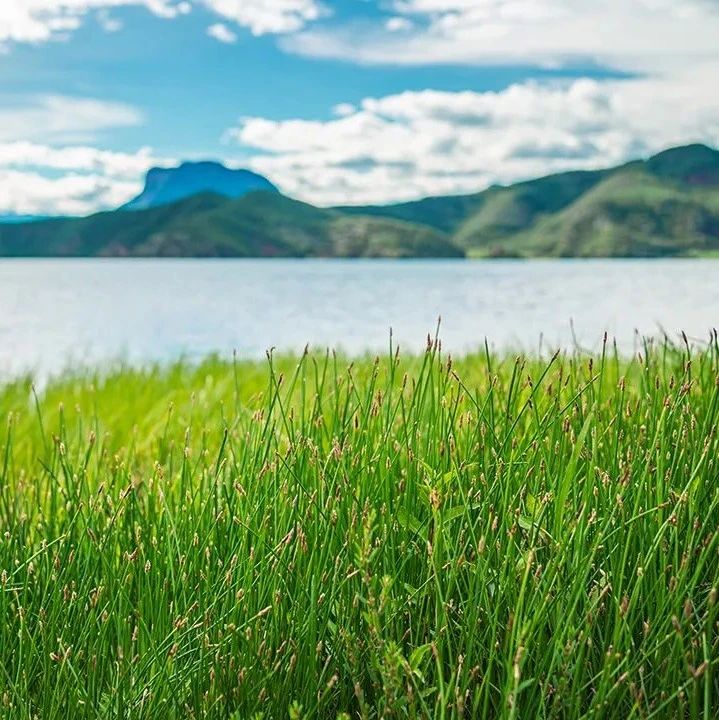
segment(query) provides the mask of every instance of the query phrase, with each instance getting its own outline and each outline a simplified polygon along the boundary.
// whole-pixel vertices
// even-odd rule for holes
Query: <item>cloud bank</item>
[[[89,11],[99,11],[101,21],[106,17],[104,13],[109,9],[124,6],[142,6],[159,17],[170,18],[189,12],[190,6],[188,0],[3,0],[0,4],[0,42],[5,41],[39,43],[63,37],[80,27],[83,18]],[[113,29],[118,29],[116,24]]]
[[[94,12],[99,23],[107,32],[115,32],[122,29],[122,23],[108,15],[109,10],[125,7],[142,7],[158,17],[170,19],[190,13],[193,8],[203,8],[228,21],[247,29],[255,35],[290,33],[299,30],[309,23],[327,14],[329,10],[317,0],[1,0],[0,5],[0,43],[40,43],[67,38],[71,33],[79,28],[88,13]],[[218,37],[218,25],[211,25],[215,29],[211,34],[226,42],[231,30],[225,27],[225,31],[220,30],[222,38]]]
[[[380,65],[497,65],[519,63],[534,66],[575,68],[594,63],[628,73],[630,79],[619,81],[582,79],[562,84],[523,83],[497,93],[463,93],[415,92],[365,100],[358,110],[342,103],[340,117],[327,122],[288,121],[274,122],[259,118],[244,118],[229,134],[243,146],[262,152],[251,161],[255,169],[270,174],[286,191],[323,204],[396,201],[435,194],[475,191],[493,183],[507,183],[565,169],[607,166],[678,144],[697,141],[719,144],[719,110],[715,89],[719,84],[719,3],[713,0],[527,0],[389,0],[383,20],[309,28],[281,40],[285,50],[311,57]]]
[[[142,113],[128,105],[92,99],[52,95],[15,98],[2,98],[4,106],[0,111],[0,214],[85,215],[100,209],[114,208],[130,199],[140,191],[144,175],[151,166],[172,162],[166,158],[158,157],[147,147],[134,152],[116,152],[100,149],[91,144],[96,141],[99,133],[113,128],[140,125],[144,119]]]
[[[251,159],[251,168],[272,178],[287,194],[325,205],[375,203],[414,199],[430,195],[474,192],[496,183],[508,183],[566,169],[606,167],[678,144],[699,141],[719,145],[719,110],[713,90],[717,67],[712,64],[695,68],[688,74],[610,82],[585,79],[549,84],[529,82],[512,86],[500,92],[409,92],[364,100],[359,108],[343,107],[339,117],[326,121],[289,120],[277,121],[248,116],[228,132],[229,139],[258,154]]]
[[[23,96],[0,96],[0,141],[12,141],[41,139],[47,142],[85,142],[93,140],[99,132],[113,128],[141,126],[144,121],[144,115],[140,110],[124,103],[61,95],[28,95]]]
[[[247,28],[255,35],[291,33],[297,31],[326,14],[328,10],[316,0],[202,0],[203,4],[209,9],[221,17]]]
[[[719,56],[719,4],[714,0],[568,0],[395,0],[391,7],[394,15],[383,23],[365,24],[360,28],[351,24],[302,32],[285,40],[282,45],[290,51],[313,57],[332,58],[370,64],[423,65],[443,63],[502,64],[517,62],[560,66],[583,58],[627,69],[656,70],[667,63]]]
[[[113,209],[125,203],[140,192],[144,175],[151,166],[169,164],[171,160],[154,156],[149,149],[144,148],[135,153],[122,153],[81,146],[57,147],[25,142],[0,143],[0,196],[2,200],[0,211],[4,214],[33,215],[86,215],[101,209]]]

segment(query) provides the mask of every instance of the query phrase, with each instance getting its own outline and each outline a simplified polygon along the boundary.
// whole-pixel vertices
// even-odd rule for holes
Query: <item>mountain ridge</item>
[[[450,234],[456,244],[472,257],[658,257],[719,252],[719,151],[701,143],[667,149],[645,160],[634,160],[613,168],[559,173],[504,186],[493,186],[479,193],[458,196],[432,197],[396,205],[344,208],[344,212],[370,214],[424,223]],[[633,188],[633,213],[627,210],[627,184]],[[605,183],[609,183],[599,195],[591,194]],[[615,178],[624,178],[619,189]]]
[[[108,211],[83,218],[55,219],[21,225],[0,225],[0,256],[45,257],[376,257],[462,257],[463,253],[447,237],[431,228],[383,218],[367,216],[350,217],[331,209],[321,209],[274,192],[254,191],[239,198],[229,199],[216,194],[204,193],[169,204],[132,212]]]
[[[268,180],[254,175],[270,187],[240,190],[235,198],[224,192],[202,192],[127,212],[127,207],[82,218],[62,218],[25,223],[0,225],[0,256],[347,257],[656,257],[719,254],[719,151],[699,143],[667,150],[644,160],[635,160],[614,168],[559,173],[506,186],[494,186],[475,194],[427,198],[412,202],[379,206],[319,208],[284,196]]]

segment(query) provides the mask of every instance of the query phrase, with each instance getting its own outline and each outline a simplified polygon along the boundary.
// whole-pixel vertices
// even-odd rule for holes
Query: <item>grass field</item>
[[[719,343],[715,336],[705,348],[648,344],[636,358],[620,359],[609,345],[598,356],[560,355],[552,359],[499,357],[483,352],[451,363],[432,339],[422,357],[345,360],[329,355],[272,358],[266,363],[208,361],[139,371],[127,368],[55,379],[34,396],[26,379],[0,388],[0,618],[0,718],[293,718],[716,718],[719,714],[719,439]]]

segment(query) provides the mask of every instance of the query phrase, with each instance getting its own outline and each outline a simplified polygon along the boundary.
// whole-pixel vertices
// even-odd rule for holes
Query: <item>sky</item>
[[[288,195],[320,205],[382,203],[469,192],[568,169],[605,167],[691,141],[719,145],[719,0],[286,0],[0,0],[0,215],[81,215],[122,205],[141,190],[145,172],[154,165],[171,166],[183,160],[214,159],[264,174]]]

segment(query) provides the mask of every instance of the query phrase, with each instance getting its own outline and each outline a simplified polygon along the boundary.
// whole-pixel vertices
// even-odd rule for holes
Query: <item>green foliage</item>
[[[622,718],[715,718],[719,713],[719,495],[718,474],[719,341],[697,351],[647,342],[637,358],[624,360],[607,347],[598,357],[564,354],[549,358],[470,356],[452,363],[431,340],[423,357],[345,360],[328,354],[270,358],[267,364],[220,361],[70,375],[51,380],[35,398],[27,378],[0,388],[0,527],[0,714],[5,718]]]

